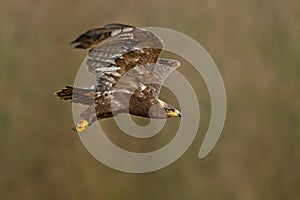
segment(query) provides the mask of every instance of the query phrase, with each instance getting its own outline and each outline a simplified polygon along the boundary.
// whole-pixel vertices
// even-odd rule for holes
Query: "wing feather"
[[[120,24],[110,24],[101,28],[88,31],[77,38],[76,42],[82,42],[79,44],[84,44],[83,39],[87,34],[90,38],[94,38],[94,44],[98,43],[88,52],[88,56],[86,60],[87,70],[96,76],[97,83],[96,90],[102,92],[117,89],[127,90],[132,92],[139,88],[150,87],[154,88],[152,92],[155,97],[158,97],[161,86],[169,74],[179,67],[178,63],[174,64],[175,60],[162,59],[158,57],[163,48],[163,43],[161,39],[153,33],[144,29]]]

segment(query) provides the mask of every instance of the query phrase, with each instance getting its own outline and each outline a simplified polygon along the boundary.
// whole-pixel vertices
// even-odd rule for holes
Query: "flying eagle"
[[[88,108],[80,115],[81,120],[74,128],[75,131],[80,132],[84,130],[95,121],[105,118],[109,118],[117,115],[121,113],[127,113],[142,117],[160,119],[172,117],[181,117],[181,113],[177,109],[158,98],[161,87],[168,75],[180,66],[180,61],[168,59],[158,57],[163,48],[163,43],[161,39],[151,32],[144,29],[122,24],[108,24],[103,27],[89,30],[78,37],[70,44],[75,44],[75,48],[88,49],[88,55],[85,61],[87,66],[87,70],[95,76],[95,84],[88,88],[78,88],[67,86],[55,93],[59,98],[88,106]]]

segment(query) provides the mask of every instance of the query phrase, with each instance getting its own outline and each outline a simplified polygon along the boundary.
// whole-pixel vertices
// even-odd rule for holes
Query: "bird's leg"
[[[96,115],[94,118],[90,119],[81,119],[79,123],[78,122],[74,128],[73,126],[73,130],[77,132],[81,132],[83,131],[94,122],[97,120]]]
[[[94,112],[95,107],[96,106],[92,105],[91,106],[79,116],[81,116],[81,120],[78,124],[77,122],[76,126],[72,129],[77,132],[81,132],[83,131],[94,122],[98,119],[97,118],[95,111]]]
[[[77,132],[81,132],[87,128],[85,127],[87,127],[91,124],[86,120],[82,119],[74,128],[73,126],[73,130]]]

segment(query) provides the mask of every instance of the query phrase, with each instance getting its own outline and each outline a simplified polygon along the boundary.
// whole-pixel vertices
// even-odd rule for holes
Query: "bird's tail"
[[[61,99],[74,102],[74,103],[78,103],[86,105],[91,105],[95,100],[95,91],[94,89],[86,88],[75,88],[71,86],[67,86],[56,92],[55,91],[55,95],[59,97]]]

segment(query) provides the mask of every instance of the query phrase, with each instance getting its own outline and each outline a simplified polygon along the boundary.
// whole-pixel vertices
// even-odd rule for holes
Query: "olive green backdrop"
[[[292,199],[300,198],[300,130],[299,126],[300,118],[300,33],[300,2],[296,0],[231,0],[227,1],[215,0],[166,1],[160,0],[99,1],[95,0],[76,1],[42,0],[0,1],[0,100],[0,199],[7,199],[147,199],[206,199],[215,200]],[[86,55],[85,51],[75,50],[68,43],[78,35],[87,29],[101,26],[112,21],[139,26],[158,26],[178,30],[192,37],[204,46],[216,62],[224,79],[228,100],[228,107],[226,123],[220,139],[213,151],[205,159],[199,160],[197,155],[209,122],[210,112],[210,102],[206,87],[201,77],[195,75],[194,71],[185,62],[179,71],[189,78],[200,100],[201,114],[200,128],[196,140],[183,156],[167,168],[149,174],[128,174],[116,171],[103,165],[92,157],[81,143],[79,138],[71,129],[73,122],[70,104],[58,100],[52,93],[67,84],[72,84],[80,64]],[[101,122],[109,132],[109,137],[121,146],[139,149],[143,146],[158,148],[171,140],[179,120],[173,120],[164,132],[147,143],[141,140],[125,137],[114,125],[112,119]],[[167,90],[163,90],[161,96],[176,104],[176,98]],[[135,119],[140,123],[144,123],[142,119]]]

